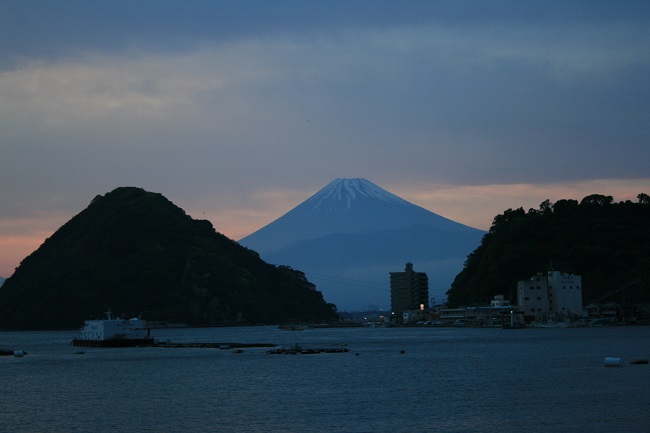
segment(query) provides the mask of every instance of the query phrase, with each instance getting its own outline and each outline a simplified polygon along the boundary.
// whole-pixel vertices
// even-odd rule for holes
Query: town
[[[449,326],[502,327],[506,329],[513,329],[527,327],[554,327],[624,325],[647,323],[650,316],[650,306],[646,304],[621,304],[613,302],[601,302],[627,287],[615,290],[583,306],[582,279],[580,275],[569,274],[556,270],[539,272],[528,279],[517,282],[515,302],[500,294],[484,302],[469,306],[451,308],[444,303],[436,306],[435,299],[429,297],[428,277],[426,273],[415,271],[412,263],[406,263],[405,270],[401,272],[390,272],[391,308],[390,314],[375,313],[364,315],[366,326]]]

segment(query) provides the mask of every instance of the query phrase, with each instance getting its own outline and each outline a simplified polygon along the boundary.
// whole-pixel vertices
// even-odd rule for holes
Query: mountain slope
[[[325,320],[333,318],[332,309],[302,273],[285,267],[276,267],[262,261],[257,254],[216,232],[208,221],[194,220],[160,194],[150,193],[138,188],[119,188],[103,196],[97,196],[86,209],[71,219],[22,262],[15,272],[0,289],[0,327],[17,329],[77,327],[91,315],[98,315],[109,307],[116,313],[134,315],[145,312],[145,319],[182,321],[196,325],[225,324],[235,322],[276,323],[288,320]]]
[[[277,220],[238,242],[254,250],[271,263],[283,263],[305,272],[329,300],[343,309],[366,309],[370,303],[389,308],[389,272],[403,270],[405,263],[411,260],[417,270],[427,272],[429,276],[431,296],[440,299],[460,270],[467,255],[479,244],[484,232],[459,224],[411,203],[385,190],[365,179],[335,179],[317,193]]]

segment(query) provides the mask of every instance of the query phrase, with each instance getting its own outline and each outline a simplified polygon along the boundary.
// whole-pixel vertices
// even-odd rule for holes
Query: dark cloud
[[[639,20],[650,17],[649,7],[642,1],[589,1],[555,2],[501,1],[492,2],[470,1],[411,1],[407,3],[391,0],[346,0],[312,1],[281,0],[265,2],[249,0],[189,1],[166,0],[89,2],[81,0],[44,1],[40,0],[5,0],[0,5],[0,48],[6,63],[17,57],[32,56],[53,59],[58,56],[87,51],[119,52],[126,49],[141,49],[165,51],[191,48],[198,40],[225,41],[241,38],[263,38],[283,34],[306,35],[332,34],[347,28],[361,29],[366,28],[382,29],[409,26],[437,25],[467,27],[504,24],[564,26],[585,22],[597,23],[631,19]]]

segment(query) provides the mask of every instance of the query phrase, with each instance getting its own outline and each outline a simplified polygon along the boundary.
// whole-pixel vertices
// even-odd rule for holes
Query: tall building
[[[391,300],[391,309],[394,314],[400,315],[407,310],[418,310],[428,308],[429,304],[428,278],[426,273],[422,272],[415,272],[413,269],[413,264],[409,262],[406,265],[404,272],[390,272]]]
[[[566,274],[556,271],[549,271],[545,273],[539,273],[528,280],[518,281],[517,288],[517,302],[526,316],[533,316],[538,320],[545,320],[557,318],[567,318],[572,315],[579,315],[582,311],[582,287],[580,275]]]

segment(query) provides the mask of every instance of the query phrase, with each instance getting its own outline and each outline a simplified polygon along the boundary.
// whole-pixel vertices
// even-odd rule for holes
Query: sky
[[[121,186],[135,186],[164,195],[194,218],[210,220],[218,231],[237,241],[283,215],[336,178],[365,178],[411,202],[461,223],[487,231],[496,215],[510,208],[537,208],[543,200],[580,199],[591,194],[612,195],[615,201],[636,200],[638,193],[650,193],[650,2],[641,1],[512,1],[324,0],[225,1],[114,0],[105,2],[4,0],[0,2],[0,276],[9,277],[19,262],[73,216],[85,209],[93,198]]]

